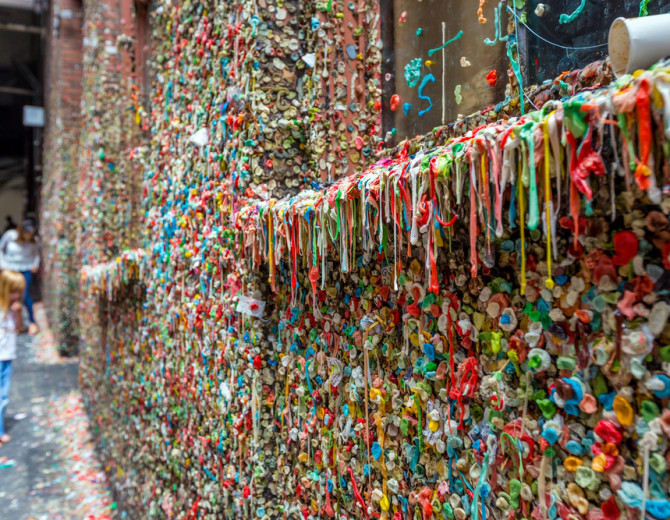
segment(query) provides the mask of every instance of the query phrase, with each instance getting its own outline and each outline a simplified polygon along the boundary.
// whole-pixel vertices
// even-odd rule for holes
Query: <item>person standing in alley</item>
[[[17,334],[23,327],[21,297],[26,288],[26,280],[19,271],[3,270],[0,274],[0,446],[11,440],[4,428],[4,412],[8,404],[12,370],[12,361],[16,358]]]
[[[20,272],[25,279],[25,290],[24,303],[27,309],[29,320],[28,333],[32,335],[36,334],[38,328],[34,318],[33,303],[30,291],[33,279],[39,268],[40,258],[38,239],[35,223],[32,219],[25,219],[17,229],[7,231],[0,240],[0,269]]]

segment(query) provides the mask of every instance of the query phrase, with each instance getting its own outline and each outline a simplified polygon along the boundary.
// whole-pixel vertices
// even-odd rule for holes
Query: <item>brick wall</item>
[[[54,96],[49,99],[50,103],[48,110],[50,115],[58,115],[68,120],[71,129],[78,129],[78,125],[81,94],[82,62],[82,28],[81,24],[83,12],[82,3],[78,0],[56,0],[50,4],[50,10],[48,20],[46,67],[47,71],[47,87]],[[68,108],[60,112],[62,103]]]
[[[78,148],[81,129],[80,118],[82,69],[82,3],[77,0],[56,0],[50,3],[45,61],[46,65],[46,90],[47,124],[45,136],[45,163],[42,194],[42,235],[44,252],[44,297],[49,318],[56,333],[62,352],[74,352],[78,341],[78,322],[75,311],[78,306],[78,264],[74,246],[78,209],[76,198],[76,173],[78,166]]]
[[[63,349],[73,352],[79,340],[78,310],[80,303],[78,296],[79,270],[82,264],[91,264],[111,258],[124,248],[134,246],[141,205],[139,160],[145,153],[141,150],[143,125],[137,125],[144,115],[143,100],[147,98],[136,78],[145,79],[144,63],[138,64],[134,43],[138,27],[133,0],[82,1],[78,0],[54,0],[50,6],[46,57],[47,93],[47,127],[45,143],[46,167],[43,192],[42,216],[44,224],[45,273],[45,299],[50,317]],[[149,28],[141,26],[140,42],[146,41]],[[81,200],[98,200],[97,204],[84,207]],[[128,100],[134,97],[136,106],[127,106]],[[140,50],[146,51],[144,43]]]

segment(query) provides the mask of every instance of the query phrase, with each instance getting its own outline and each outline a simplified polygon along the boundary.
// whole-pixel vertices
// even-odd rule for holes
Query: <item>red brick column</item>
[[[50,5],[48,16],[45,64],[45,83],[46,127],[45,131],[41,218],[41,230],[44,260],[43,296],[50,323],[56,334],[58,343],[64,351],[74,351],[78,343],[78,292],[77,288],[79,269],[75,248],[76,232],[78,221],[77,187],[78,151],[81,128],[82,61],[83,39],[82,31],[83,7],[80,0],[54,0]]]

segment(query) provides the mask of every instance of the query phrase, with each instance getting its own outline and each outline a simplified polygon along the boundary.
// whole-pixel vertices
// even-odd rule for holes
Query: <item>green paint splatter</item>
[[[409,87],[411,88],[415,87],[418,83],[421,75],[421,58],[414,58],[410,63],[405,66],[404,76],[406,80]]]
[[[559,23],[562,24],[569,23],[575,20],[583,11],[586,4],[586,0],[581,0],[581,4],[574,12],[569,15],[565,14],[561,14],[559,19]]]
[[[439,47],[428,51],[428,56],[432,58],[433,54],[441,50],[451,43],[459,39],[463,36],[463,32],[461,29],[458,34],[453,38],[449,40]]]
[[[462,87],[459,83],[455,88],[454,91],[455,99],[457,106],[458,104],[459,106],[463,99],[461,93]]]
[[[641,0],[640,4],[639,17],[643,17],[648,15],[648,5],[650,1],[651,0]]]
[[[519,85],[520,99],[520,106],[521,114],[524,115],[525,113],[525,108],[523,88],[523,82],[519,64],[518,60],[514,60],[513,51],[514,51],[513,47],[517,47],[517,43],[511,44],[508,41],[507,50],[507,55],[514,73],[517,79]]]

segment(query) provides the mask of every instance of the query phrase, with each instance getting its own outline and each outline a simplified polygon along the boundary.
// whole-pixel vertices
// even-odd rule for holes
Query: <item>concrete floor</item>
[[[13,362],[13,372],[10,402],[5,414],[5,426],[13,441],[0,448],[0,461],[7,457],[5,461],[0,463],[0,517],[7,520],[26,520],[32,518],[70,518],[61,513],[63,503],[67,501],[68,484],[59,471],[60,463],[59,446],[54,435],[46,435],[44,430],[39,424],[39,419],[46,411],[50,398],[68,394],[77,388],[77,363],[49,365],[37,363],[31,338],[22,335],[19,339],[19,358]]]

